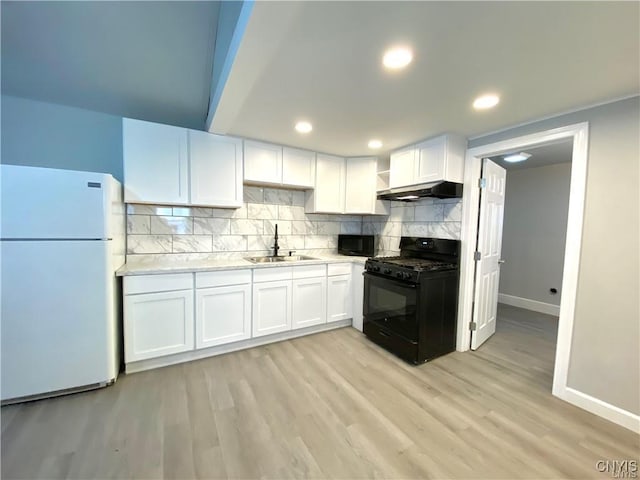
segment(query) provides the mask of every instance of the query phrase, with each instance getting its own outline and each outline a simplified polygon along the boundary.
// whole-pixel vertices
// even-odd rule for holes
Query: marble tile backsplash
[[[379,236],[379,255],[398,255],[400,236],[415,236],[460,239],[462,199],[422,199],[416,202],[391,202],[390,215],[384,216],[306,214],[304,210],[304,191],[244,186],[244,204],[238,209],[136,205],[127,205],[127,261],[147,261],[162,257],[179,260],[217,258],[229,258],[271,254],[276,223],[278,226],[280,253],[284,254],[293,249],[299,254],[316,255],[336,253],[338,234],[374,234]]]
[[[363,217],[362,234],[379,234],[379,255],[397,255],[399,251],[400,236],[430,237],[452,239],[460,239],[462,207],[462,199],[445,199],[425,198],[415,202],[391,202],[390,216],[386,217]]]
[[[244,203],[240,209],[228,209],[189,207],[177,207],[131,204],[127,206],[127,261],[144,260],[158,256],[184,259],[225,258],[271,254],[276,223],[278,227],[280,254],[286,254],[289,249],[301,254],[328,254],[336,252],[338,233],[357,234],[362,232],[362,215],[348,215],[306,214],[304,210],[304,191],[244,186]]]

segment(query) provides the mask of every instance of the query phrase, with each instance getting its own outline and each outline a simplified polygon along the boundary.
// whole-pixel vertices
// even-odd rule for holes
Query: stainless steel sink
[[[311,260],[318,260],[313,257],[304,256],[300,255],[293,255],[291,256],[281,256],[275,257],[271,256],[255,257],[245,257],[245,259],[253,263],[270,263],[289,262]]]
[[[294,255],[290,256],[286,256],[282,257],[286,261],[298,261],[315,260],[319,260],[316,258],[307,256],[299,255]]]

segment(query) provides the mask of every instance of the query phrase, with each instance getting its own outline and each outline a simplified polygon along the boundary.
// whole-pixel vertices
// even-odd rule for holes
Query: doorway
[[[531,156],[524,161],[506,162],[503,156],[490,157],[491,161],[506,169],[507,178],[501,251],[501,260],[498,299],[499,303],[558,317],[560,305],[568,211],[572,150],[572,138],[528,149],[524,153]]]
[[[552,394],[566,400],[567,381],[575,307],[581,245],[586,178],[588,135],[588,123],[576,124],[469,149],[466,157],[461,239],[462,243],[460,295],[458,322],[457,351],[469,351],[474,290],[474,254],[478,230],[479,198],[480,191],[478,183],[481,173],[482,159],[552,143],[568,139],[572,139],[572,162],[566,240],[565,247],[561,298]]]

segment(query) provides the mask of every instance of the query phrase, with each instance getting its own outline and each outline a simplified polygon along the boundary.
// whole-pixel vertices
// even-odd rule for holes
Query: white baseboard
[[[634,432],[640,434],[640,416],[627,411],[596,398],[567,386],[563,391],[554,392],[554,395],[576,406],[608,420]]]
[[[504,304],[542,313],[555,316],[559,316],[560,306],[515,296],[499,293],[498,296],[498,302]]]

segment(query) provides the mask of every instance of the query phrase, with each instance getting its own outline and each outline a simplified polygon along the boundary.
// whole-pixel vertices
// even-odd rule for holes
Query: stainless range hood
[[[416,201],[424,197],[447,198],[462,198],[463,184],[443,181],[395,188],[377,192],[377,198],[383,200],[403,201],[407,202]]]

